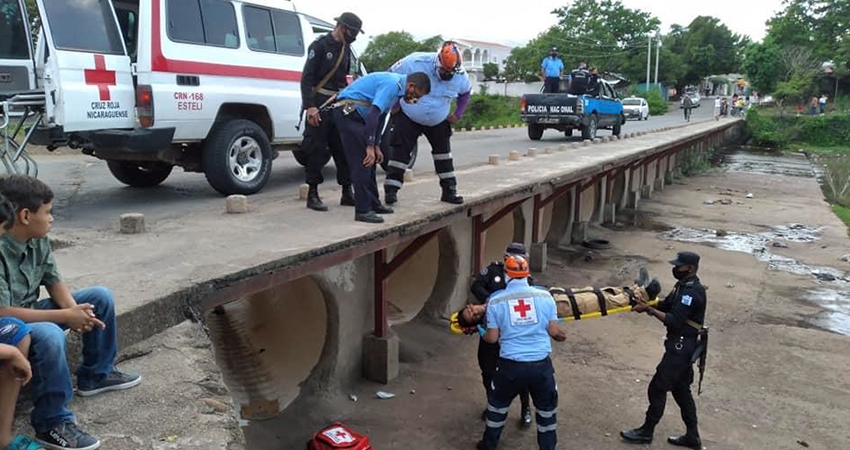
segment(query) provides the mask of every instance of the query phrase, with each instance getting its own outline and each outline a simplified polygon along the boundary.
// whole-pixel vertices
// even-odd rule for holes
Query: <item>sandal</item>
[[[3,450],[44,450],[44,447],[30,438],[24,435],[16,435],[13,439]]]

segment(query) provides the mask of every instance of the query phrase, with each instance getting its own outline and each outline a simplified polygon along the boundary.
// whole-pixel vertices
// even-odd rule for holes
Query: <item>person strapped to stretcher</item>
[[[653,302],[661,291],[661,285],[657,279],[649,280],[648,272],[642,268],[640,272],[640,276],[636,283],[627,287],[583,287],[579,288],[549,287],[548,291],[556,301],[557,315],[562,321],[579,320],[585,318],[605,316],[610,313],[630,310],[632,306],[641,303],[649,304]],[[450,325],[453,332],[460,334],[472,334],[481,333],[485,330],[482,325],[487,306],[486,304],[468,304],[452,315]]]

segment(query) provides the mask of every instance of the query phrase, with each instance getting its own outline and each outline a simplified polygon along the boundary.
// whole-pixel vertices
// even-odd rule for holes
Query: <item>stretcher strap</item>
[[[572,313],[575,320],[581,320],[581,313],[578,306],[575,296],[571,289],[565,288],[564,290],[569,299],[570,304]]]
[[[628,295],[629,299],[629,304],[633,306],[637,304],[636,296],[635,295],[631,288],[627,287],[622,287],[623,291]]]
[[[595,288],[593,292],[596,294],[600,310],[601,316],[608,316],[607,307],[607,303],[604,295],[599,288]]]

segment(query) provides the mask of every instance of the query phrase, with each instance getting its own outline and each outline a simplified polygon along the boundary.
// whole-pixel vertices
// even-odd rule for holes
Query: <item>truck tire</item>
[[[567,137],[571,137],[573,134],[573,129],[571,128],[567,128],[564,132],[565,136]]]
[[[142,162],[107,160],[107,166],[114,177],[121,182],[129,186],[138,187],[150,187],[158,185],[167,179],[173,169],[173,165],[162,162]]]
[[[268,138],[263,130],[253,121],[238,119],[214,125],[214,129],[204,143],[202,161],[202,167],[208,182],[214,189],[224,195],[241,194],[248,195],[260,191],[268,181],[271,172],[272,154]]]
[[[527,128],[528,134],[529,139],[536,141],[541,140],[544,130],[544,129],[541,125],[535,124],[529,124]]]
[[[589,122],[587,126],[582,126],[581,131],[583,140],[592,140],[596,138],[597,131],[598,127],[598,120],[597,116],[594,112],[590,118]]]
[[[625,121],[625,119],[622,115],[613,126],[612,134],[615,136],[620,136],[622,128],[622,125]]]

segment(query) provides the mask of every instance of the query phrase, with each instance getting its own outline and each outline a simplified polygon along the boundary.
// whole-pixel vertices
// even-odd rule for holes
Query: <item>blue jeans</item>
[[[73,396],[73,388],[66,356],[66,337],[64,333],[66,326],[48,322],[29,323],[32,330],[29,360],[32,366],[33,376],[30,391],[35,406],[30,420],[36,432],[44,432],[62,423],[75,420],[74,415],[66,408]],[[105,329],[96,328],[90,332],[83,334],[83,361],[77,370],[78,384],[89,385],[98,383],[112,371],[117,349],[117,338],[113,295],[107,288],[98,286],[84,289],[71,294],[78,304],[88,303],[93,306],[96,317],[106,325]],[[59,309],[51,299],[43,299],[36,304],[35,308],[41,310]]]

